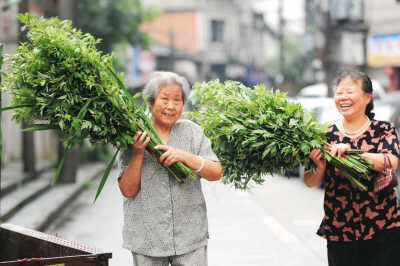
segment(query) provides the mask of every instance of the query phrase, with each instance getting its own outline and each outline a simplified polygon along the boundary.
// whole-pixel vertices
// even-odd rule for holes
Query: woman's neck
[[[370,121],[368,117],[366,115],[362,115],[355,118],[343,118],[343,126],[345,130],[350,131],[356,131],[363,127]]]
[[[367,130],[371,123],[371,122],[368,117],[364,115],[365,116],[362,116],[352,120],[343,118],[344,119],[340,121],[336,124],[338,128],[343,134],[352,138],[353,138],[357,137],[361,135]]]
[[[171,132],[172,126],[166,125],[162,125],[158,124],[153,121],[153,125],[157,132],[159,134],[165,145],[168,143],[169,137]]]

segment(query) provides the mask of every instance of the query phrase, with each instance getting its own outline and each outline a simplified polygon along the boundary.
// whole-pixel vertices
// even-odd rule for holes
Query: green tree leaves
[[[150,43],[150,40],[147,34],[139,30],[139,26],[144,22],[152,19],[160,13],[158,10],[144,8],[139,0],[80,0],[78,5],[79,25],[84,32],[89,32],[94,36],[102,40],[102,42],[98,44],[98,48],[107,53],[111,52],[114,44],[122,42],[133,44],[138,44],[144,47],[148,47]]]

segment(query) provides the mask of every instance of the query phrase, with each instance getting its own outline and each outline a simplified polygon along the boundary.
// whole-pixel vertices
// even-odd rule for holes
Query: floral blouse
[[[394,190],[388,194],[382,196],[373,192],[373,181],[369,182],[367,191],[360,191],[347,179],[340,175],[335,174],[334,168],[328,165],[325,174],[325,191],[324,208],[325,214],[317,234],[325,238],[329,241],[343,241],[366,240],[372,239],[378,232],[398,227],[400,227],[400,210],[398,201]],[[387,122],[372,120],[370,127],[358,137],[351,138],[340,132],[336,125],[332,125],[327,132],[327,139],[330,144],[345,143],[350,144],[351,148],[358,149],[373,153],[380,153],[387,152],[399,157],[399,142],[395,127],[391,124]]]

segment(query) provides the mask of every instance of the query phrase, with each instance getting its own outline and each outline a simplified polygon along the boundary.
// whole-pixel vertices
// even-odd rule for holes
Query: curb
[[[84,182],[78,185],[76,189],[64,200],[50,213],[36,226],[35,226],[34,230],[40,231],[44,231],[49,228],[49,227],[59,215],[63,212],[65,208],[75,200],[80,193],[87,188],[87,182],[89,181],[93,181],[100,177],[101,173],[104,173],[106,166],[103,169],[103,167]]]

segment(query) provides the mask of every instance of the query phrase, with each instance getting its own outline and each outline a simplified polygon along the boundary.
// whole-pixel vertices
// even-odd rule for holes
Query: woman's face
[[[365,93],[362,89],[362,80],[354,80],[349,77],[345,77],[338,85],[335,94],[334,99],[336,106],[338,110],[342,115],[346,119],[352,119],[364,116],[366,107],[372,98],[372,93]]]
[[[161,88],[155,99],[154,104],[152,107],[152,113],[154,121],[157,125],[163,126],[172,127],[175,123],[180,117],[182,113],[183,109],[183,99],[182,90],[180,86],[176,84],[170,84],[162,88]]]

